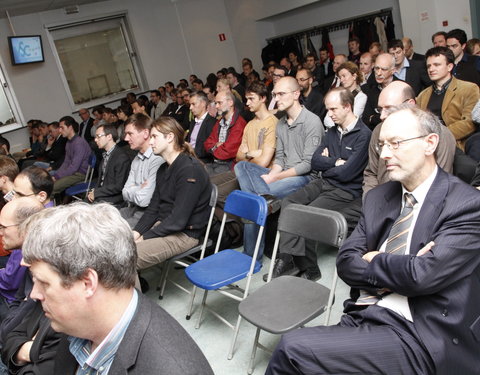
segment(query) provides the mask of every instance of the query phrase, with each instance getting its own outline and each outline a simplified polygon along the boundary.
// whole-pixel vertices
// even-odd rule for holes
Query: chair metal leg
[[[237,322],[235,326],[231,344],[227,359],[230,360],[232,359],[234,349],[238,334],[240,326],[241,321],[242,319],[241,315],[238,315],[238,317]]]
[[[336,289],[336,285],[338,279],[337,270],[335,266],[334,273],[328,301],[327,305],[327,309],[325,321],[325,326],[328,326],[329,324],[333,301]]]
[[[251,355],[248,368],[248,374],[250,375],[253,373],[255,365],[256,350],[257,350],[260,332],[261,331],[260,328],[257,327],[255,337]]]
[[[194,301],[196,294],[196,289],[197,289],[195,285],[194,284],[192,290],[190,293],[190,300],[188,312],[186,316],[186,320],[190,320],[192,313]]]
[[[203,314],[204,309],[208,292],[207,290],[204,290],[204,294],[203,296],[201,305],[199,314],[195,328],[198,329],[200,325]]]
[[[163,299],[164,292],[170,267],[170,262],[168,261],[166,261],[164,265],[164,269],[162,271],[162,275],[160,283],[160,292],[159,299]]]

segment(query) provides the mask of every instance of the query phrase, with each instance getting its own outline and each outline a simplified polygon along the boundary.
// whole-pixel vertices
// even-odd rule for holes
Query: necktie
[[[417,202],[413,195],[409,193],[404,193],[404,206],[400,214],[394,223],[390,231],[385,248],[385,252],[390,254],[403,255],[405,254],[407,241],[410,229],[413,219],[413,208]],[[390,294],[390,292],[385,292],[379,291],[379,295],[371,295],[367,292],[361,289],[360,296],[355,303],[358,305],[369,305],[374,304],[380,300],[384,296]]]
[[[337,78],[335,75],[335,77],[332,84],[330,88],[332,89],[336,87],[338,86],[336,86],[337,84]]]

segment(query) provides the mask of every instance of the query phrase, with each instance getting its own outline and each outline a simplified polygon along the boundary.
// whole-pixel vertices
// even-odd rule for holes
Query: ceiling
[[[0,18],[6,18],[6,11],[8,11],[11,18],[12,17],[27,14],[40,12],[72,6],[78,5],[79,6],[90,3],[100,2],[105,0],[0,0]]]

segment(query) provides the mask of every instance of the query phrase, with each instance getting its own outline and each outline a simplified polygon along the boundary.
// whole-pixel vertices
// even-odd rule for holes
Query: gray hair
[[[128,224],[120,215],[116,208],[108,204],[97,204],[75,203],[46,209],[31,217],[22,224],[20,231],[26,234],[22,249],[23,256],[26,262],[31,264],[37,261],[42,261],[53,267],[58,273],[64,286],[68,287],[81,278],[88,269],[96,270],[100,283],[105,287],[111,289],[129,288],[135,285],[137,254],[132,232]]]
[[[399,105],[394,107],[389,111],[389,115],[399,111],[405,110],[410,112],[417,120],[419,125],[419,129],[422,133],[426,135],[434,133],[440,136],[442,132],[442,124],[438,117],[429,111],[423,110],[411,103],[403,103]]]

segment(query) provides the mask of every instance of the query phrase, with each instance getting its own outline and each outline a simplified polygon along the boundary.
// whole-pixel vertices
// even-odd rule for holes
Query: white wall
[[[438,31],[443,31],[447,32],[455,28],[463,29],[467,34],[467,38],[472,38],[472,29],[470,15],[470,7],[469,0],[424,0],[420,1],[416,0],[398,0],[402,16],[403,28],[405,35],[413,39],[415,52],[423,53],[428,49],[432,47],[431,36]],[[442,26],[442,21],[448,21],[448,26]]]

